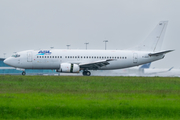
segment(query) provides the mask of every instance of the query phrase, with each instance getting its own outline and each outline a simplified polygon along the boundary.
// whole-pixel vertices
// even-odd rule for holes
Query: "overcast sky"
[[[11,56],[15,52],[32,49],[48,49],[52,46],[57,49],[67,49],[66,45],[69,44],[71,49],[85,49],[85,42],[89,42],[88,49],[104,49],[105,47],[103,40],[108,40],[107,49],[125,49],[130,48],[138,44],[145,39],[148,35],[155,27],[159,21],[165,20],[169,21],[163,45],[163,50],[171,49],[175,49],[175,51],[166,55],[165,59],[153,63],[151,67],[164,68],[169,68],[173,66],[180,69],[180,53],[180,41],[179,43],[180,35],[180,18],[179,14],[180,8],[180,0],[0,0],[0,58],[4,57],[3,53],[7,53],[5,57]]]

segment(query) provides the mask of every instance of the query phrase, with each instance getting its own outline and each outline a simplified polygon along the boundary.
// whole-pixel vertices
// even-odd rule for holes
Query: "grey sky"
[[[179,38],[180,19],[179,15],[180,7],[180,0],[0,0],[0,57],[4,57],[3,53],[7,53],[6,58],[15,52],[31,49],[49,48],[53,46],[58,49],[67,49],[66,45],[69,44],[71,49],[85,49],[85,42],[89,42],[88,49],[104,49],[104,45],[103,40],[107,39],[109,41],[107,44],[107,49],[123,49],[130,48],[136,45],[140,42],[144,40],[157,24],[160,20],[168,20],[169,22],[164,40],[163,49],[175,49],[175,51],[166,55],[164,59],[152,64],[152,66],[163,68],[168,68],[174,66],[179,69],[180,65],[180,59],[179,55],[180,51],[179,46]]]

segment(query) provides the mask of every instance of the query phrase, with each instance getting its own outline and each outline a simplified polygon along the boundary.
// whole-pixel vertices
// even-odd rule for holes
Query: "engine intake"
[[[80,69],[79,65],[70,63],[63,63],[60,65],[60,69],[58,70],[56,70],[56,72],[60,72],[69,73],[79,73]]]

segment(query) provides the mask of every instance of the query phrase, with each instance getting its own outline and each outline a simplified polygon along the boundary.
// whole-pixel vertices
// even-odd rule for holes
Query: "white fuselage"
[[[143,51],[138,51],[118,50],[70,50],[52,49],[50,54],[48,53],[43,54],[39,54],[37,53],[41,50],[29,50],[16,53],[21,56],[15,57],[10,57],[5,60],[5,63],[16,68],[31,69],[59,69],[61,63],[71,63],[79,65],[79,64],[84,63],[90,63],[102,60],[106,60],[111,59],[113,60],[108,62],[110,63],[97,69],[101,70],[105,70],[118,69],[136,66],[154,61],[164,58],[164,54],[156,56],[148,56],[149,52]]]

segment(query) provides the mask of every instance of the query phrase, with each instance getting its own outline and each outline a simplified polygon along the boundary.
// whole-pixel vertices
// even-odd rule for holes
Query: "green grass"
[[[85,77],[49,76],[0,76],[0,119],[33,119],[31,120],[40,119],[46,120],[51,119],[63,119],[67,120],[78,119],[78,120],[97,119],[110,120],[108,119],[143,120],[148,120],[152,119],[163,120],[169,120],[180,119],[180,78],[142,77]]]

